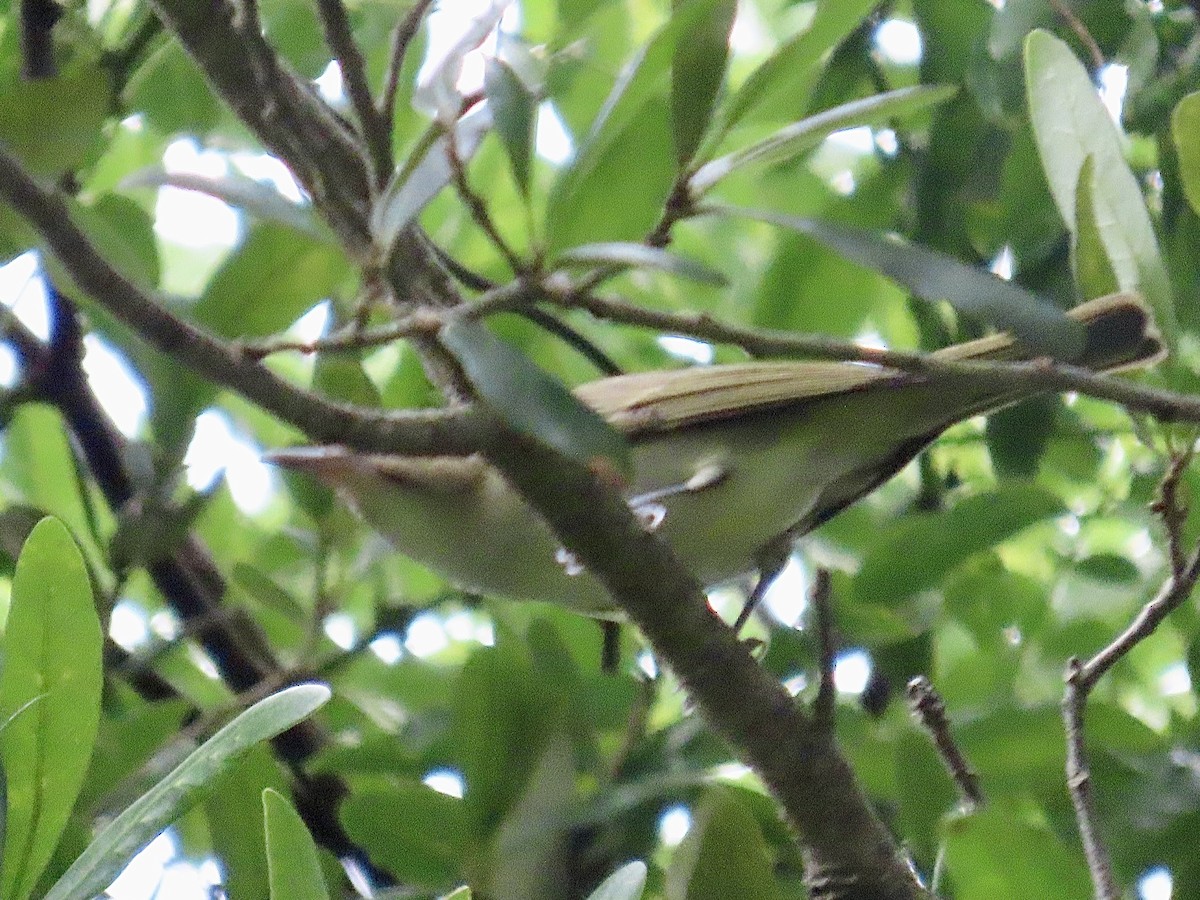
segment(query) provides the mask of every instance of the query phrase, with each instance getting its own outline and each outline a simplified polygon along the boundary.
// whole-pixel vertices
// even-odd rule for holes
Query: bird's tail
[[[1074,307],[1065,314],[1084,325],[1085,331],[1084,349],[1074,363],[1096,371],[1109,372],[1148,366],[1165,356],[1166,350],[1150,309],[1138,294],[1116,293],[1097,298]],[[948,347],[933,353],[932,357],[945,361],[1025,360],[1028,356],[1009,333],[1002,333]]]

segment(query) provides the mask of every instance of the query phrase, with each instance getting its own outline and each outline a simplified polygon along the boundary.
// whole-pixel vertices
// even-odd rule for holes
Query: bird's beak
[[[307,446],[268,451],[262,458],[266,463],[284,468],[317,476],[329,477],[345,472],[354,466],[355,455],[346,448],[338,446]]]

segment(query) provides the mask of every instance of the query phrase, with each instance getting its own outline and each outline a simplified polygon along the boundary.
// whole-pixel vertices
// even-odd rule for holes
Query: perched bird
[[[578,387],[575,395],[627,436],[632,445],[634,474],[627,496],[632,507],[665,537],[700,582],[709,585],[758,569],[769,550],[809,532],[886,481],[949,426],[1024,398],[1031,390],[998,391],[992,382],[970,376],[926,378],[873,365],[817,362],[754,362],[607,377]],[[276,451],[267,457],[275,464],[311,474],[332,487],[400,550],[467,590],[493,596],[553,602],[604,618],[616,610],[601,583],[575,563],[542,519],[481,456],[420,458],[359,453],[337,445]],[[1149,310],[1136,295],[1114,294],[1079,305],[1067,314],[1085,326],[1086,346],[1077,363],[1099,372],[1149,365],[1164,351]],[[941,361],[1020,359],[1020,348],[1004,333],[944,348],[931,355]]]

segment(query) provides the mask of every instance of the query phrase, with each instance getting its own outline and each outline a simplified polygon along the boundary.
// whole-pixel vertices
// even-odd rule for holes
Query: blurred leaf
[[[490,58],[486,62],[485,77],[485,95],[491,108],[497,134],[503,143],[516,181],[523,194],[528,195],[531,163],[537,116],[538,99],[526,86],[510,66],[501,60]]]
[[[340,816],[352,841],[366,850],[374,864],[382,867],[402,881],[431,890],[444,889],[457,880],[459,872],[469,863],[468,855],[475,839],[469,824],[463,800],[442,794],[420,783],[404,783],[387,788],[353,792],[341,803]]]
[[[1080,324],[1066,317],[1063,312],[1024,288],[933,250],[905,243],[898,239],[832,223],[767,211],[749,210],[720,206],[717,211],[767,222],[813,237],[859,265],[874,269],[903,285],[921,298],[932,301],[944,299],[961,312],[977,316],[998,328],[1009,331],[1031,352],[1069,359],[1081,351],[1084,332]]]
[[[704,19],[720,0],[691,0],[673,13],[671,19],[627,62],[572,160],[561,170],[548,199],[545,230],[552,253],[582,242],[640,239],[656,222],[676,176],[672,147],[670,106],[667,101],[671,63],[678,40]]]
[[[635,268],[654,269],[694,281],[723,288],[728,283],[722,274],[702,264],[668,251],[643,244],[624,242],[609,242],[583,245],[563,251],[555,261],[557,265],[566,266],[600,267],[611,266],[621,270]]]
[[[723,900],[733,897],[751,897],[762,900],[781,897],[773,877],[767,848],[757,821],[732,791],[718,787],[709,790],[696,812],[687,835],[674,854],[667,872],[664,893],[666,900]]]
[[[125,88],[123,98],[129,111],[142,114],[150,125],[166,136],[180,132],[203,133],[214,126],[222,116],[221,102],[210,89],[198,65],[177,41],[167,41],[151,53],[134,72]]]
[[[12,584],[12,606],[4,633],[4,662],[0,685],[0,720],[8,722],[0,734],[7,796],[5,820],[2,895],[13,900],[29,897],[58,843],[88,769],[98,728],[102,684],[102,637],[85,562],[65,526],[49,517],[35,527],[20,554]]]
[[[80,56],[67,65],[57,77],[30,81],[21,79],[14,73],[0,85],[0,141],[16,155],[29,170],[38,175],[58,176],[81,168],[98,147],[113,100],[113,89],[109,71],[96,60],[87,60]]]
[[[133,857],[163,829],[190,808],[225,767],[249,748],[282,732],[308,716],[329,699],[330,690],[321,684],[304,684],[291,687],[265,698],[239,715],[207,741],[154,787],[122,812],[100,833],[47,894],[45,900],[87,900],[102,892]]]
[[[874,125],[942,103],[959,92],[955,85],[922,85],[897,90],[853,101],[813,115],[785,127],[760,142],[707,163],[698,170],[687,183],[694,196],[703,195],[727,175],[749,166],[779,163],[796,157],[815,147],[833,132],[865,125]]]
[[[378,389],[365,372],[360,361],[353,356],[344,353],[332,352],[322,352],[317,355],[313,375],[313,387],[322,394],[345,402],[361,406],[378,407],[382,404]]]
[[[1060,514],[1063,510],[1061,500],[1045,489],[1026,483],[1012,483],[999,486],[995,491],[967,498],[945,512],[909,516],[887,529],[868,551],[858,574],[854,579],[854,595],[861,603],[893,605],[922,590],[934,587],[951,571],[975,554],[991,548],[1035,523]]]
[[[1076,284],[1082,297],[1086,299],[1103,296],[1120,290],[1117,277],[1109,261],[1102,236],[1104,231],[1115,226],[1111,221],[1097,222],[1097,214],[1111,212],[1107,207],[1097,208],[1094,202],[1094,192],[1097,186],[1094,157],[1089,155],[1084,161],[1079,174],[1071,251]]]
[[[1185,194],[1193,210],[1200,214],[1200,91],[1186,95],[1176,106],[1171,116],[1171,133],[1179,160],[1180,178]]]
[[[124,189],[171,187],[205,194],[246,212],[256,219],[285,225],[314,238],[332,241],[332,235],[310,206],[294,202],[283,196],[273,185],[233,171],[220,176],[212,176],[191,172],[171,172],[158,165],[152,165],[140,169],[124,177],[119,186]]]
[[[698,20],[692,28],[676,42],[671,70],[671,102],[673,134],[677,158],[682,169],[688,164],[712,122],[715,103],[723,81],[729,49],[729,37],[737,9],[736,0],[718,0],[709,13]],[[686,7],[686,0],[675,0],[673,6],[677,9]]]
[[[265,822],[265,835],[270,875],[270,900],[328,900],[329,895],[325,885],[314,842],[303,820],[289,802],[278,792],[268,789],[263,791],[262,799]]]
[[[999,897],[1036,897],[1040,900],[1071,900],[1091,896],[1091,885],[1084,860],[1078,852],[1066,849],[1052,832],[996,805],[991,806],[948,822],[944,830],[946,870],[954,885],[954,896],[960,900],[994,900]]]
[[[985,429],[986,441],[989,454],[997,473],[1007,478],[1031,478],[1037,474],[1044,453],[1054,433],[1057,416],[1062,404],[1057,396],[1037,396],[988,415]]]
[[[812,84],[833,50],[864,18],[878,4],[878,0],[841,0],[841,2],[818,4],[813,17],[807,28],[785,43],[754,71],[720,112],[722,119],[714,134],[723,136],[746,116],[758,110],[777,119],[791,119],[808,106]],[[778,103],[786,104],[782,110],[775,107]]]
[[[535,439],[586,465],[599,458],[611,461],[619,470],[627,471],[630,464],[630,449],[624,438],[601,417],[578,401],[562,384],[539,369],[526,357],[495,336],[480,322],[457,319],[442,329],[440,339],[461,365],[480,397],[516,432]]]
[[[1101,239],[1121,290],[1140,292],[1147,298],[1168,343],[1174,345],[1178,332],[1169,280],[1140,187],[1124,158],[1118,134],[1085,69],[1065,43],[1045,31],[1033,31],[1026,40],[1025,63],[1030,114],[1049,185],[1064,222],[1074,228],[1080,172],[1089,156],[1094,158],[1095,183],[1092,187],[1092,204]]]
[[[645,863],[639,860],[635,860],[626,864],[611,874],[588,896],[587,900],[639,900],[643,895],[648,871]]]
[[[1095,580],[1109,584],[1121,584],[1133,586],[1140,582],[1141,574],[1137,566],[1126,557],[1108,553],[1091,555],[1080,562],[1076,568],[1079,573]]]
[[[192,310],[197,320],[223,336],[241,338],[261,337],[279,332],[288,327],[319,301],[328,298],[349,275],[348,262],[340,249],[299,233],[287,226],[265,222],[255,225],[242,243],[224,262]]]
[[[382,251],[389,251],[404,230],[415,221],[422,211],[452,179],[453,171],[447,155],[450,151],[450,143],[443,135],[418,148],[420,155],[396,171],[372,210],[370,225],[377,246]],[[486,104],[479,104],[454,124],[454,148],[464,167],[474,154],[493,121],[492,109]]]

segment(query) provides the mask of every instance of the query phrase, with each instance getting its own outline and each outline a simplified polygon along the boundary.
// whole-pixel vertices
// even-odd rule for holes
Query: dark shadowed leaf
[[[529,90],[511,67],[501,60],[490,58],[487,63],[485,74],[485,94],[491,107],[496,131],[505,148],[516,181],[523,194],[528,194],[531,163],[537,115],[537,97]]]
[[[961,312],[976,316],[998,328],[1010,331],[1029,351],[1070,360],[1082,349],[1083,327],[1030,291],[944,254],[904,242],[897,238],[832,223],[766,211],[742,210],[721,206],[716,211],[765,221],[811,236],[857,264],[876,270],[903,285],[921,298],[932,301],[945,300]]]
[[[699,19],[685,36],[677,41],[672,64],[671,81],[672,124],[676,152],[681,168],[688,164],[713,120],[712,113],[723,80],[728,53],[729,36],[737,8],[736,0],[719,0],[709,14]],[[674,5],[677,9],[687,5],[677,0]]]
[[[512,428],[519,433],[536,439],[585,464],[599,458],[610,460],[622,471],[628,468],[630,450],[625,439],[601,417],[578,401],[562,384],[537,367],[526,357],[498,338],[479,322],[459,319],[446,326],[441,333],[441,340],[459,362],[482,399]]]

